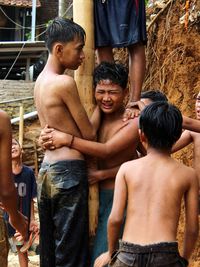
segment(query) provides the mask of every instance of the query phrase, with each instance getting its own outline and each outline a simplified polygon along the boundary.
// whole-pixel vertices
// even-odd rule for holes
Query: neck
[[[170,150],[166,150],[156,149],[151,147],[147,147],[147,155],[162,157],[162,156],[166,157],[170,157],[171,156],[171,152]]]
[[[49,56],[47,62],[45,66],[46,71],[47,69],[52,72],[60,75],[64,73],[65,69],[58,61],[53,55],[49,54]]]
[[[115,111],[115,112],[107,114],[105,112],[104,115],[103,114],[105,120],[110,121],[114,121],[114,120],[122,118],[125,111],[125,109],[122,105],[122,107]]]
[[[17,158],[18,159],[12,159],[12,171],[15,175],[16,174],[20,173],[23,166],[22,163],[21,159]]]

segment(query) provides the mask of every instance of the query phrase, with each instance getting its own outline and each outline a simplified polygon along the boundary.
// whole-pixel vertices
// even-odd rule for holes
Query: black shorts
[[[146,27],[145,0],[107,0],[102,4],[102,0],[94,0],[94,9],[95,31],[95,47],[102,47],[106,46],[117,47],[125,47],[129,46],[133,44],[140,43],[146,44],[147,40]]]
[[[181,257],[178,250],[178,242],[163,242],[155,244],[147,245],[143,246],[122,241],[119,241],[119,250],[114,256],[111,261],[109,266],[116,267],[130,267],[128,266],[137,267],[151,267],[155,266],[170,267],[184,267],[188,266],[187,260]]]

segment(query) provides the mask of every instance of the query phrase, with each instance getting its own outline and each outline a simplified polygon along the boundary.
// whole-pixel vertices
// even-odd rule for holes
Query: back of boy
[[[171,147],[181,135],[182,127],[182,117],[179,110],[166,102],[159,102],[148,105],[142,112],[140,118],[140,136],[143,143],[147,150],[147,156],[140,159],[124,163],[118,172],[115,185],[114,201],[108,224],[109,258],[116,248],[119,231],[119,227],[122,221],[125,208],[127,204],[125,226],[122,239],[119,244],[119,253],[112,260],[111,266],[118,266],[122,263],[126,266],[154,266],[172,267],[187,266],[187,262],[194,248],[198,233],[198,181],[194,170],[179,163],[170,157]],[[184,196],[185,204],[185,213],[186,219],[185,234],[182,258],[179,254],[176,239],[177,230],[181,207],[181,202]]]
[[[83,155],[75,149],[64,147],[53,150],[46,150],[38,179],[38,199],[40,223],[40,267],[69,266],[85,266],[87,262],[88,232],[88,187],[86,171],[86,165]],[[94,137],[93,129],[90,123],[85,110],[81,104],[76,84],[73,78],[64,74],[65,69],[70,69],[75,70],[82,64],[84,57],[83,49],[85,41],[85,33],[81,26],[69,20],[62,18],[56,18],[50,24],[47,29],[46,36],[46,43],[49,53],[47,62],[43,70],[36,81],[34,92],[35,102],[41,126],[42,127],[49,126],[64,132],[89,139]]]

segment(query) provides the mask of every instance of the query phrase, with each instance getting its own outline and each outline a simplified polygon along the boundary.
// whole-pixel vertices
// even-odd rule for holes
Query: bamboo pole
[[[19,126],[19,143],[22,148],[23,146],[23,141],[24,125],[24,116],[23,118],[24,114],[24,110],[23,105],[20,106],[20,110],[19,114],[20,112],[19,117],[20,117]]]
[[[94,109],[93,80],[92,74],[93,72],[95,60],[94,51],[94,30],[93,7],[93,0],[73,0],[73,17],[74,21],[83,27],[86,32],[86,41],[84,49],[85,56],[85,60],[84,62],[75,73],[74,76],[78,89],[81,101],[85,108],[89,117],[90,117]],[[98,184],[90,186],[89,191],[89,221],[90,235],[94,235],[95,233],[98,221],[98,209],[99,205],[98,190]]]
[[[38,175],[38,162],[37,147],[37,143],[35,140],[33,144],[34,150],[34,160],[35,174],[37,178]]]

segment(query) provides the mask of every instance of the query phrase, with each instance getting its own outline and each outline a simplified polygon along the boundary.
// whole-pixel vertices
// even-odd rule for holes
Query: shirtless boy
[[[67,147],[63,147],[53,150],[46,150],[38,179],[38,197],[40,224],[40,267],[71,266],[81,267],[87,265],[88,235],[88,186],[84,156],[77,150]],[[69,20],[62,18],[56,18],[50,24],[47,29],[45,42],[49,52],[49,56],[46,65],[36,81],[34,92],[35,103],[40,122],[42,128],[48,125],[62,131],[87,139],[93,139],[95,135],[93,128],[80,101],[75,81],[72,77],[64,74],[66,68],[76,70],[82,63],[84,59],[84,54],[83,49],[85,41],[85,33],[81,26]]]
[[[98,132],[98,142],[88,141],[77,137],[73,137],[73,142],[71,142],[72,137],[68,134],[63,134],[54,130],[51,134],[47,134],[47,138],[51,136],[51,140],[54,146],[69,145],[73,148],[83,153],[94,156],[99,157],[98,164],[99,170],[93,171],[90,174],[90,183],[99,182],[100,188],[100,201],[99,222],[92,255],[91,267],[96,257],[107,250],[107,221],[112,205],[115,176],[120,165],[126,161],[137,158],[136,148],[139,142],[138,125],[138,119],[133,119],[125,122],[122,120],[125,109],[123,102],[127,92],[127,88],[128,72],[123,65],[114,63],[103,62],[94,70],[94,80],[95,96],[96,102],[101,111],[101,123]]]
[[[170,156],[172,145],[177,141],[181,134],[182,130],[182,117],[180,111],[175,107],[165,102],[156,102],[147,106],[141,113],[139,123],[141,140],[147,149],[147,156],[136,160],[125,163],[121,166],[116,178],[113,205],[112,209],[108,222],[108,236],[109,252],[100,256],[95,263],[95,267],[104,266],[107,261],[111,259],[111,256],[117,247],[120,228],[126,207],[126,220],[122,240],[119,241],[119,250],[111,260],[110,266],[157,266],[170,267],[187,266],[189,258],[194,248],[198,233],[198,180],[194,170],[174,160]],[[178,245],[176,241],[177,230],[181,207],[181,201],[184,197],[186,221],[183,250],[182,257],[178,251]]]
[[[19,232],[24,239],[26,239],[28,225],[27,221],[23,215],[17,210],[17,198],[16,189],[14,183],[12,179],[11,150],[12,139],[11,128],[10,120],[8,116],[5,112],[0,110],[0,200],[3,207],[9,214],[9,221],[14,228]],[[8,249],[7,236],[6,234],[2,211],[0,209],[0,267],[7,267],[7,259]]]

